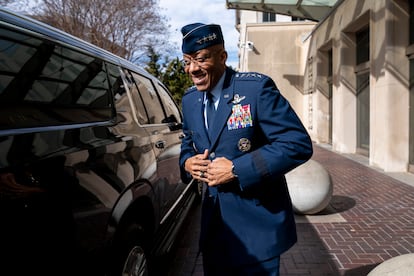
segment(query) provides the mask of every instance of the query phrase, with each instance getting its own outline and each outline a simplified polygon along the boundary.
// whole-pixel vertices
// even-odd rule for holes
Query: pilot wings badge
[[[234,104],[238,104],[243,100],[245,99],[245,96],[240,97],[240,96],[239,94],[235,94],[233,98],[233,99],[232,103]]]

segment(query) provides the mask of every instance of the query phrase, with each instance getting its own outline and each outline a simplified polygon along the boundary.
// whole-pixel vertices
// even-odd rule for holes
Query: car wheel
[[[114,243],[114,250],[111,261],[114,263],[114,269],[110,275],[113,276],[126,276],[149,275],[150,268],[148,256],[147,257],[144,243],[145,239],[145,233],[144,228],[139,224],[133,223],[120,230],[118,233]]]
[[[123,271],[122,272],[122,276],[144,276],[149,275],[148,270],[148,266],[146,256],[144,250],[141,246],[134,246],[129,253],[124,265]]]

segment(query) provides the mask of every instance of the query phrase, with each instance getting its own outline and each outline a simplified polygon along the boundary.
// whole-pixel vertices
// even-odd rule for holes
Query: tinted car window
[[[2,28],[0,42],[1,55],[0,70],[1,83],[0,90],[0,129],[12,129],[73,124],[78,123],[88,123],[111,120],[112,116],[110,89],[106,67],[102,60],[87,55],[56,44],[51,43],[35,37],[25,35]]]
[[[141,75],[136,74],[132,72],[133,79],[138,89],[140,96],[145,104],[147,114],[149,119],[148,123],[153,124],[161,124],[165,116],[163,111],[157,94],[155,90],[151,80]]]
[[[136,114],[139,124],[144,125],[149,123],[148,113],[145,106],[143,102],[141,93],[139,91],[137,83],[134,79],[133,75],[137,75],[134,73],[130,72],[127,70],[125,70],[125,80],[126,82],[132,98],[132,101],[135,107]],[[145,92],[147,90],[145,89],[140,89]]]
[[[140,124],[152,124],[175,123],[181,122],[181,116],[178,108],[166,88],[157,82],[154,83],[149,79],[133,72],[126,71],[126,77],[128,82],[128,86],[136,108],[138,120]]]
[[[158,92],[159,92],[161,101],[163,104],[164,109],[166,116],[163,120],[162,122],[164,123],[181,122],[181,116],[177,107],[177,106],[170,95],[166,88],[158,83],[156,83],[156,87]]]

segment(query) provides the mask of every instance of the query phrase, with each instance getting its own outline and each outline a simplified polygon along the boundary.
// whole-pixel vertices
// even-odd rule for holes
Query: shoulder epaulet
[[[235,74],[235,78],[239,80],[256,80],[258,81],[263,79],[267,77],[266,75],[255,72],[239,72]]]

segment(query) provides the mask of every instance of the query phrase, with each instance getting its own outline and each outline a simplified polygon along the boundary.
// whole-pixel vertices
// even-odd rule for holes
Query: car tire
[[[134,276],[141,275],[143,276],[150,275],[149,260],[146,251],[144,243],[145,239],[145,232],[143,227],[136,223],[134,223],[127,226],[124,230],[119,233],[120,235],[118,236],[116,248],[113,255],[116,261],[115,271],[110,275]]]
[[[148,264],[146,257],[146,255],[144,249],[140,246],[138,245],[133,247],[129,253],[124,265],[121,276],[147,276],[149,275]]]

